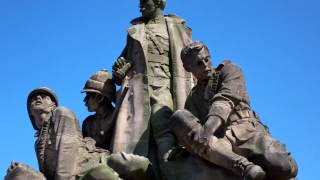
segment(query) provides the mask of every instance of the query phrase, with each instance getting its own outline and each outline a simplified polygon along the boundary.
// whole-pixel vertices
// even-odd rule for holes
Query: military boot
[[[203,147],[199,152],[198,150],[199,148],[195,149],[195,153],[204,159],[217,165],[227,169],[231,171],[235,174],[239,176],[244,180],[264,180],[266,175],[264,171],[260,166],[256,165],[251,162],[246,158],[235,153],[231,150],[226,147],[222,140],[218,139],[213,143],[211,142],[210,141],[208,145]]]
[[[266,175],[266,174],[264,171],[261,167],[250,162],[245,158],[243,158],[236,161],[235,160],[234,166],[234,170],[232,171],[236,171],[238,174],[240,171],[242,179],[245,180],[264,180]]]

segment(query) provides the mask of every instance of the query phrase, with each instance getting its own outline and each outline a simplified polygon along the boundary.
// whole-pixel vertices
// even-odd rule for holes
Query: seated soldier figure
[[[89,112],[95,112],[95,114],[88,116],[84,121],[82,125],[82,131],[83,137],[89,137],[93,138],[96,142],[96,146],[109,150],[110,150],[110,144],[112,136],[114,124],[113,116],[114,110],[112,103],[115,99],[116,95],[116,90],[115,85],[112,80],[112,76],[105,70],[100,70],[90,77],[85,84],[82,93],[86,93],[84,100]]]
[[[199,41],[195,41],[187,46],[182,50],[181,55],[184,67],[187,71],[192,73],[197,80],[197,84],[192,90],[187,99],[185,106],[185,110],[180,110],[174,113],[170,119],[172,131],[177,138],[180,144],[184,146],[189,152],[199,156],[206,160],[231,171],[235,174],[246,180],[251,179],[285,180],[294,179],[297,173],[297,166],[294,160],[287,151],[284,145],[272,138],[267,129],[259,120],[256,114],[251,110],[245,84],[243,75],[239,67],[229,61],[225,61],[216,68],[211,68],[211,59],[209,51],[206,45]]]
[[[57,98],[54,92],[48,88],[42,87],[34,90],[29,94],[27,102],[28,111],[30,119],[34,128],[37,132],[36,136],[37,138],[35,145],[40,171],[44,174],[46,180],[74,180],[79,179],[84,180],[88,179],[92,180],[97,179],[101,180],[126,179],[152,179],[151,169],[149,161],[143,157],[123,153],[111,154],[106,150],[95,147],[95,141],[91,138],[83,138],[80,130],[79,123],[74,113],[66,108],[59,107]],[[20,180],[24,179],[22,174],[26,174],[36,180],[43,180],[44,177],[35,172],[32,172],[32,169],[18,163],[13,163],[7,172],[6,180]]]

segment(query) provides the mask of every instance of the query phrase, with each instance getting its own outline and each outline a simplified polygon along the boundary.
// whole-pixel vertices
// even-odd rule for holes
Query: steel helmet
[[[114,83],[112,79],[112,75],[106,70],[100,70],[90,77],[90,79],[86,82],[84,87],[82,91],[81,90],[82,93],[87,92],[92,92],[101,94],[111,101],[114,101],[116,96],[116,88]]]
[[[31,91],[28,96],[27,101],[27,108],[30,120],[31,120],[32,125],[35,130],[39,130],[39,129],[36,125],[34,121],[34,119],[32,115],[31,114],[30,107],[30,103],[31,99],[34,95],[41,94],[45,94],[49,96],[54,103],[55,101],[56,106],[58,106],[58,99],[55,93],[50,89],[46,87],[41,87],[37,88]]]

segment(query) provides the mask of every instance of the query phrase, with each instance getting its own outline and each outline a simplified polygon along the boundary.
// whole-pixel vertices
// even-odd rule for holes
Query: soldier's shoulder
[[[57,107],[54,111],[54,114],[57,115],[72,116],[76,117],[75,116],[75,113],[73,112],[69,109],[65,107],[61,106]]]
[[[168,21],[181,24],[185,24],[186,22],[184,19],[176,15],[172,14],[168,14],[166,15],[165,16],[165,17],[167,20]]]
[[[228,60],[224,60],[216,69],[219,69],[220,73],[220,77],[225,77],[223,78],[238,76],[242,76],[242,71],[239,65],[232,62],[233,61]]]
[[[84,119],[83,124],[87,124],[95,120],[96,119],[96,115],[90,115],[88,116]]]
[[[138,17],[133,19],[129,22],[133,25],[135,25],[144,23],[143,18],[142,17]]]
[[[223,60],[221,64],[215,69],[223,71],[229,71],[240,70],[240,66],[237,64],[236,64],[230,60]]]

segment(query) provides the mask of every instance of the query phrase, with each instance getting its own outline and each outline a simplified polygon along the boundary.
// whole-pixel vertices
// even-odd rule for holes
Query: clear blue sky
[[[319,108],[320,77],[318,73],[320,66],[320,2],[316,0],[205,0],[169,0],[165,12],[179,15],[186,19],[188,24],[193,30],[193,38],[207,43],[213,56],[213,63],[217,64],[223,59],[231,59],[242,67],[246,77],[248,90],[253,109],[259,113],[263,122],[268,125],[274,137],[284,142],[297,160],[299,167],[299,173],[298,178],[302,180],[317,180],[320,160],[317,150],[320,146],[319,133],[320,129]],[[81,121],[89,114],[82,101],[83,96],[80,92],[87,78],[96,71],[103,68],[110,70],[113,63],[125,45],[126,31],[130,20],[139,15],[138,6],[138,0],[32,0],[0,0],[0,60],[1,128],[0,132],[1,142],[0,179],[4,174],[11,160],[23,162],[37,169],[37,164],[34,149],[34,132],[28,117],[26,107],[26,97],[33,88],[40,86],[48,86],[56,91],[60,99],[61,104],[73,110]]]

